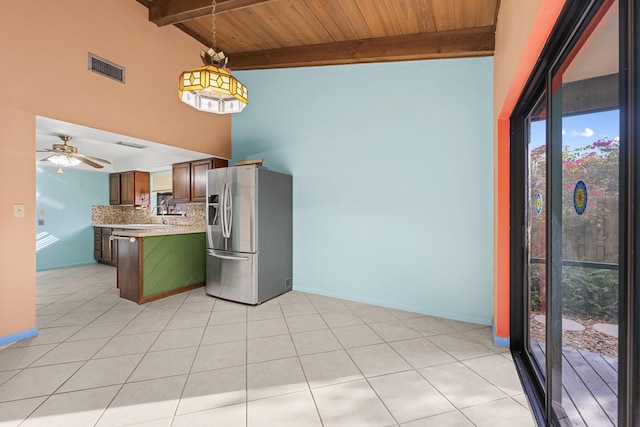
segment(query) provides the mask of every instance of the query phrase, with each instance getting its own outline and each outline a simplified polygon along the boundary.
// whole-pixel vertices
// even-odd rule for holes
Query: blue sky
[[[619,137],[619,109],[614,110],[563,117],[563,146],[568,146],[572,148],[583,147],[600,139],[604,138],[611,139]],[[545,144],[545,131],[546,121],[540,120],[531,123],[531,149]]]

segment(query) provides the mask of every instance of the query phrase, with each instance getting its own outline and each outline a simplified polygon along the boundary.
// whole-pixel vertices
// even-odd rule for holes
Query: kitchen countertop
[[[169,235],[182,234],[201,233],[205,233],[205,227],[191,226],[161,225],[163,224],[93,224],[94,227],[115,228],[122,230],[115,230],[111,233],[114,235],[129,237],[145,237]]]

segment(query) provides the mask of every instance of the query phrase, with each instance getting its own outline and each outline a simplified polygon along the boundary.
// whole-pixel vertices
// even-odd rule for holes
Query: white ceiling
[[[73,138],[68,144],[77,147],[78,153],[109,160],[111,164],[103,164],[104,168],[96,169],[82,163],[72,169],[87,170],[108,173],[136,170],[153,172],[170,169],[172,164],[212,157],[208,154],[183,149],[96,129],[39,116],[36,116],[36,149],[51,148],[53,144],[63,144],[58,135],[67,135]],[[45,153],[36,152],[36,163],[40,166],[57,167],[48,161],[40,161],[52,153]],[[117,144],[117,142],[122,142],[142,145],[146,148],[139,149]]]

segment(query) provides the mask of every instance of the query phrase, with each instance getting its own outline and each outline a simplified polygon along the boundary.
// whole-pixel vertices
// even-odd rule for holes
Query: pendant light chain
[[[215,53],[217,51],[216,46],[216,0],[213,0],[212,3],[212,47]]]

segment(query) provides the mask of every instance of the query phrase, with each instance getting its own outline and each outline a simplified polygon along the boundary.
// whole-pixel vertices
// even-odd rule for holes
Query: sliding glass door
[[[623,333],[629,320],[625,303],[633,293],[625,283],[624,254],[628,196],[624,193],[626,174],[623,126],[625,110],[620,94],[621,81],[620,34],[620,0],[593,1],[589,2],[569,2],[561,18],[565,20],[543,54],[547,58],[525,92],[519,112],[512,119],[512,158],[515,172],[512,181],[512,261],[512,349],[538,420],[549,425],[600,426],[633,425],[632,407],[627,398],[635,388],[629,372],[635,368],[625,362],[632,359],[632,336]],[[624,14],[633,2],[623,2]]]

